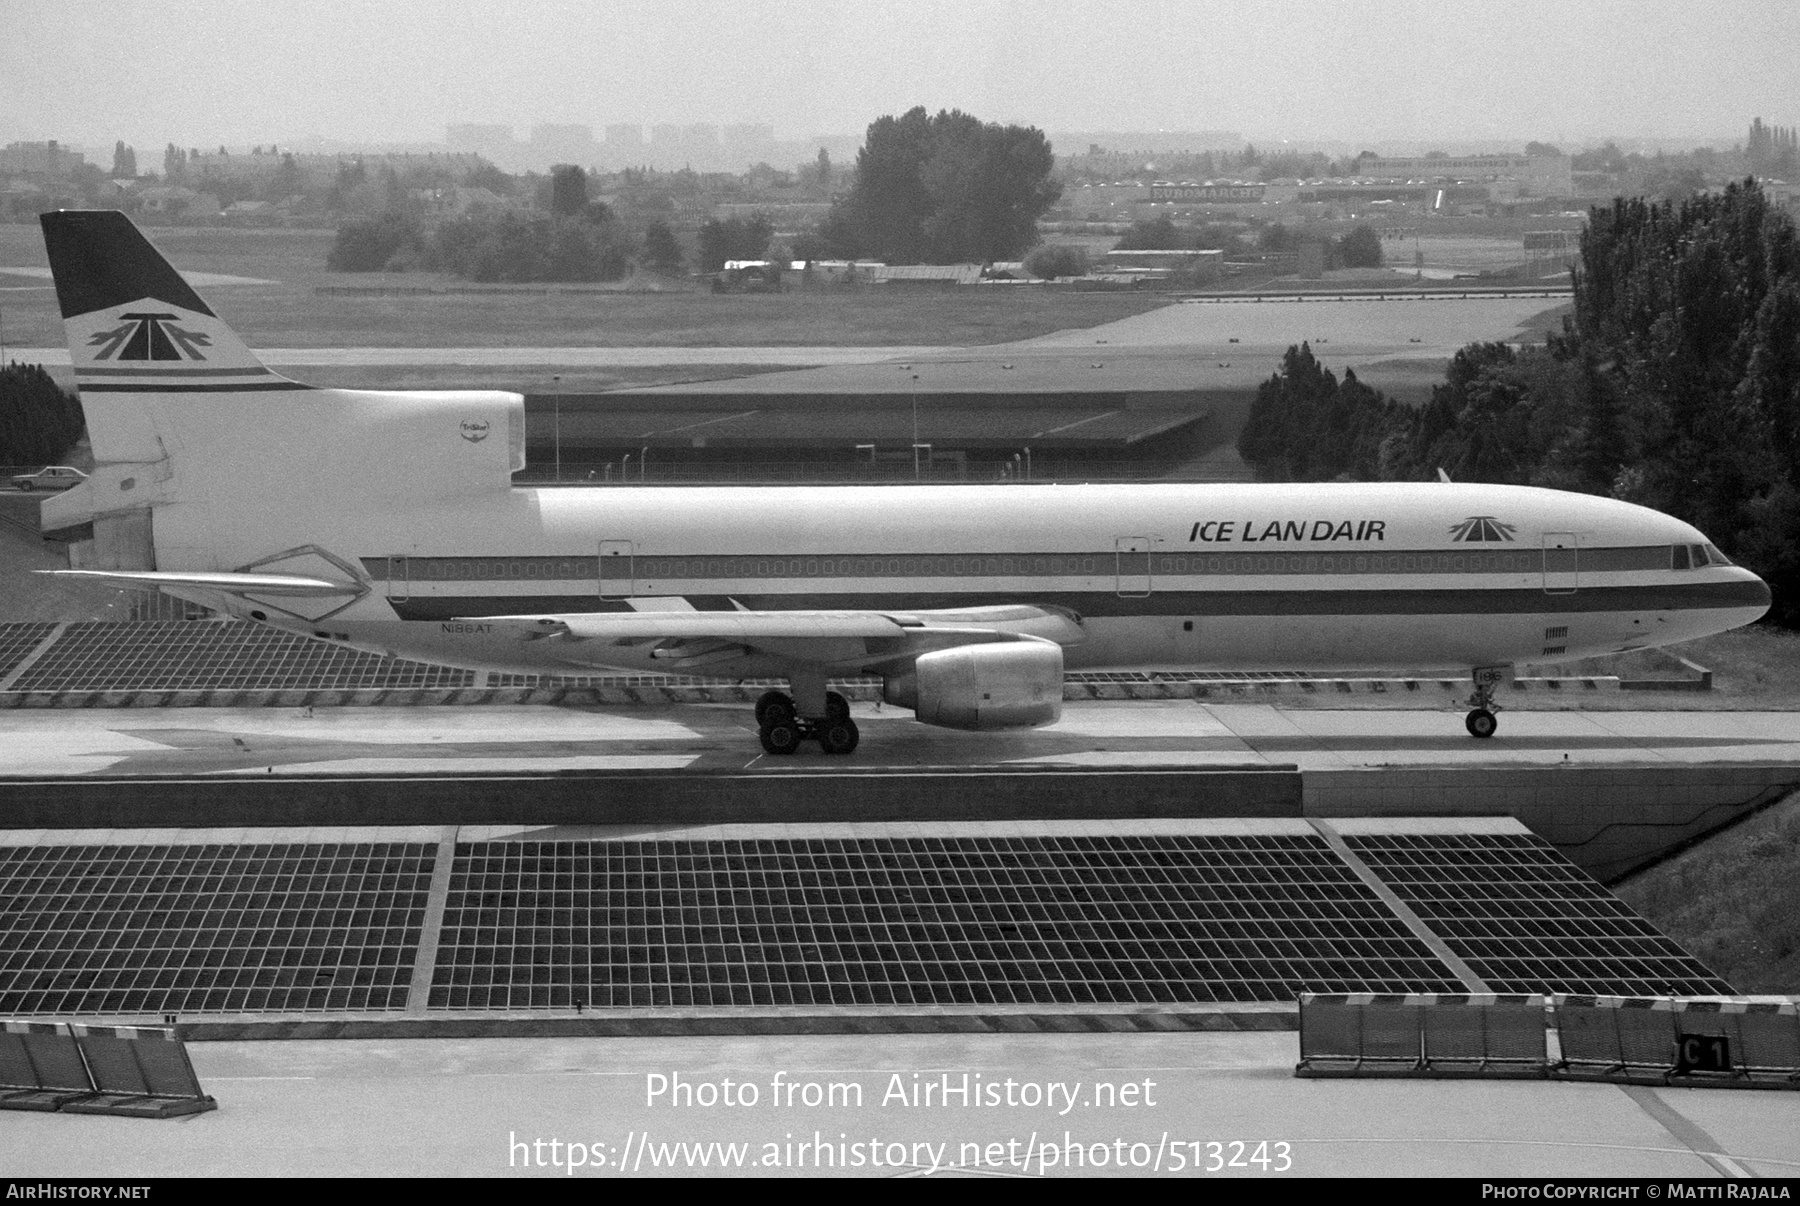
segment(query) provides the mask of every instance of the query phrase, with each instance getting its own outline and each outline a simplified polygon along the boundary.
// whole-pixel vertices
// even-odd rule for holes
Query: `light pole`
[[[647,462],[648,446],[644,446],[641,450],[640,455],[640,484],[644,483],[647,479]]]
[[[555,475],[555,482],[560,485],[561,477],[560,444],[560,375],[553,375],[553,440]]]
[[[920,446],[919,435],[918,388],[919,375],[914,372],[911,376],[912,426],[912,440],[915,458],[915,480],[919,479],[919,469],[918,450]]]
[[[1025,480],[1028,482],[1032,480],[1031,457],[1031,451],[1028,446],[1023,449],[1024,459]]]

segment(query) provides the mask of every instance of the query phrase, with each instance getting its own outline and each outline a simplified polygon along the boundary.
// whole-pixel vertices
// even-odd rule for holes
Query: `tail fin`
[[[124,214],[114,211],[60,211],[40,215],[46,247],[96,459],[101,462],[143,462],[161,458],[140,407],[109,405],[109,395],[260,391],[307,388],[273,373],[258,360]]]

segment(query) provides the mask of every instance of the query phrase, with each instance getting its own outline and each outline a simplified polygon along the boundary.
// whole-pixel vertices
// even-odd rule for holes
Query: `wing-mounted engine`
[[[883,696],[885,702],[913,709],[922,723],[967,730],[986,730],[1036,727],[1053,723],[1060,719],[1064,662],[1061,646],[1044,639],[1024,638],[1019,640],[958,646],[920,655],[908,671],[885,678]]]

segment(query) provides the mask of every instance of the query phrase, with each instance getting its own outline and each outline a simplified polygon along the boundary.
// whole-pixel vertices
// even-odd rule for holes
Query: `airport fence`
[[[1749,1087],[1800,1088],[1800,1009],[1793,1000],[1770,1001],[1558,995],[1554,1000],[1561,1054],[1558,1074],[1573,1079],[1623,1080],[1656,1083],[1678,1079],[1685,1084],[1710,1083]]]
[[[164,1118],[193,1114],[217,1108],[215,1100],[202,1092],[183,1043],[170,1028],[102,1026],[71,1023],[8,1021],[0,1024],[0,1109]]]
[[[1707,998],[1476,994],[1305,994],[1300,997],[1300,1058],[1297,1077],[1515,1077],[1720,1087],[1800,1089],[1800,1006],[1792,999],[1766,1001]]]
[[[1423,994],[1401,995],[1304,993],[1300,997],[1301,1058],[1297,1076],[1543,1076],[1547,1060],[1545,996],[1525,994]]]

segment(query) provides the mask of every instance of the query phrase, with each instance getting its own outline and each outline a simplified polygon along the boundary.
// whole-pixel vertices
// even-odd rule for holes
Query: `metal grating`
[[[0,1015],[356,1010],[401,1009],[406,1002],[437,847],[418,843],[94,846],[19,846],[0,849]]]
[[[55,645],[12,684],[16,691],[183,690],[335,690],[469,687],[475,683],[473,672],[399,659],[389,659],[250,623],[173,622],[95,623],[72,624]]]
[[[1346,843],[1494,992],[1616,995],[1731,994],[1729,986],[1535,834],[1345,834]]]
[[[1459,992],[1465,988],[1316,836],[1163,836],[770,839],[766,840],[487,842],[458,844],[429,1003],[439,1009],[522,1009],[592,1007],[1167,1003],[1287,1001],[1303,989],[1325,992]]]
[[[54,630],[56,624],[47,622],[19,622],[0,624],[0,678],[4,678]]]

